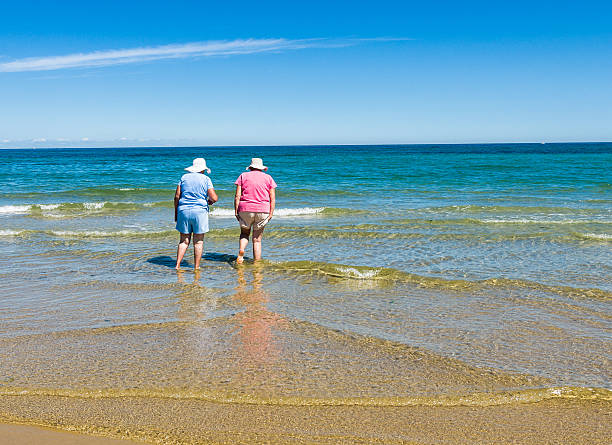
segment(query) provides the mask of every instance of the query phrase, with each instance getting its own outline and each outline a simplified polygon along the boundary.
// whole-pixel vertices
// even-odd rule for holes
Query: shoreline
[[[199,400],[162,399],[135,397],[88,399],[54,396],[2,396],[0,400],[0,420],[6,425],[12,421],[20,424],[0,427],[0,441],[5,445],[38,443],[88,445],[127,445],[135,442],[175,444],[244,443],[277,443],[282,444],[311,443],[329,444],[344,443],[367,443],[408,444],[442,443],[455,444],[476,443],[583,444],[604,443],[612,432],[609,422],[611,401],[549,400],[536,403],[521,403],[482,407],[457,406],[449,407],[274,406],[219,403]],[[6,441],[7,431],[27,439],[26,434],[35,434],[42,438],[61,435],[73,442],[31,441]],[[36,425],[29,428],[28,421]],[[99,435],[86,436],[79,433]],[[42,425],[54,428],[47,430]]]
[[[37,445],[41,444],[50,445],[127,445],[141,443],[129,440],[97,436],[47,427],[24,424],[12,423],[0,423],[0,442],[4,445]]]

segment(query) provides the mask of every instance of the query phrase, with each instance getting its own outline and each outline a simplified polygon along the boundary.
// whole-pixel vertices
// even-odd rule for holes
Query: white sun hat
[[[207,167],[206,162],[204,158],[197,158],[193,160],[193,165],[189,167],[188,167],[184,169],[190,172],[200,172],[205,171],[210,174],[211,170]]]
[[[268,167],[263,165],[263,162],[261,158],[252,158],[251,163],[246,169],[247,171],[251,168],[257,169],[260,170],[266,170],[269,168]]]

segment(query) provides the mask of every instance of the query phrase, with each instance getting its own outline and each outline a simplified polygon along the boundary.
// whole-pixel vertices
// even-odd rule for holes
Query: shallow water
[[[137,397],[280,406],[494,406],[550,400],[610,400],[612,312],[612,144],[525,145],[98,149],[93,150],[0,150],[0,273],[2,280],[0,330],[0,394],[6,396]],[[184,167],[196,156],[206,157],[220,201],[213,208],[202,271],[194,273],[189,252],[181,273],[172,270],[177,238],[173,225],[172,193]],[[235,265],[238,229],[232,211],[233,182],[253,155],[263,157],[278,185],[276,214],[264,236],[264,262]]]

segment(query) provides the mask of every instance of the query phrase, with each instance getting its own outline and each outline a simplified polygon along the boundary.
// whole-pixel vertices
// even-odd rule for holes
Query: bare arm
[[[275,208],[275,189],[273,188],[269,190],[270,202],[270,208],[269,219],[271,219],[273,215]]]
[[[213,188],[209,188],[207,191],[208,197],[208,204],[213,204],[218,201],[218,196]]]
[[[238,213],[238,209],[241,197],[241,187],[240,185],[236,185],[236,191],[234,201],[234,205],[235,215],[238,220],[239,218]]]
[[[175,223],[177,221],[178,205],[180,198],[181,194],[181,190],[180,183],[177,187],[174,198],[174,219]]]

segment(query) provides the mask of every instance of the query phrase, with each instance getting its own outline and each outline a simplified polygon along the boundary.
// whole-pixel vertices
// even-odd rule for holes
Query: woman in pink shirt
[[[239,242],[239,252],[236,262],[240,265],[244,260],[244,253],[249,241],[250,232],[253,227],[252,243],[253,247],[253,256],[255,260],[261,259],[262,248],[261,244],[264,227],[272,218],[275,207],[275,189],[277,185],[271,176],[263,172],[267,169],[261,158],[252,158],[251,164],[247,168],[247,172],[241,174],[236,181],[236,191],[234,203],[236,217],[241,227],[241,232]]]

